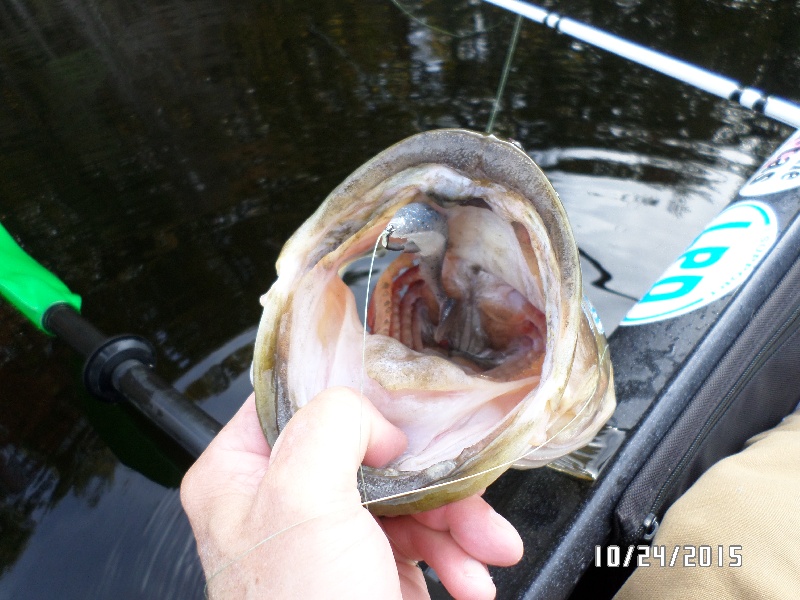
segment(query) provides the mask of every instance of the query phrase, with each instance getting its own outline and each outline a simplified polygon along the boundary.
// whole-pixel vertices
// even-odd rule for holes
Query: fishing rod
[[[784,99],[766,94],[760,90],[744,86],[731,79],[624,39],[599,29],[560,15],[557,13],[520,0],[485,0],[485,1],[541,24],[545,25],[559,32],[627,59],[715,95],[738,103],[747,108],[796,128],[800,128],[800,106]]]
[[[221,424],[156,375],[152,368],[155,362],[155,349],[145,338],[133,335],[106,336],[80,315],[81,297],[71,291],[59,278],[36,261],[19,246],[0,223],[0,294],[40,330],[50,335],[57,335],[86,359],[83,375],[84,385],[96,397],[109,402],[126,401],[152,423],[176,442],[194,458],[198,457],[221,429]]]

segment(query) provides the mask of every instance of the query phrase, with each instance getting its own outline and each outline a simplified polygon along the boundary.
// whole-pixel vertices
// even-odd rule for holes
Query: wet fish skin
[[[373,193],[387,181],[426,174],[426,165],[441,165],[444,182],[435,184],[437,193],[445,193],[456,201],[465,193],[463,181],[447,174],[455,171],[478,185],[501,186],[512,192],[510,201],[499,200],[490,208],[511,222],[522,223],[530,239],[544,294],[543,305],[547,329],[546,351],[540,384],[485,437],[453,457],[416,471],[365,468],[362,496],[370,500],[405,494],[397,498],[368,505],[375,514],[401,514],[427,510],[474,493],[490,484],[512,463],[523,457],[543,434],[554,438],[520,466],[531,467],[566,453],[578,442],[587,443],[610,415],[614,408],[613,374],[604,337],[582,305],[582,288],[577,249],[564,211],[553,188],[532,160],[516,146],[493,136],[462,130],[439,130],[416,135],[385,150],[349,176],[287,242],[277,262],[279,278],[262,300],[264,310],[256,343],[253,374],[259,416],[270,445],[296,409],[296,400],[289,370],[294,323],[289,315],[308,300],[297,292],[296,283],[320,265],[331,268],[345,251],[357,253],[369,250],[396,209],[414,199]],[[562,418],[566,424],[563,431],[545,429],[542,420],[550,418],[560,427]],[[326,313],[333,322],[344,312],[331,309]],[[578,399],[564,397],[565,389],[584,396]],[[557,412],[567,406],[579,415],[569,420],[570,411]],[[449,485],[428,490],[422,488],[445,482]],[[335,328],[336,323],[328,323],[319,330]],[[305,353],[313,357],[315,348],[305,348]]]

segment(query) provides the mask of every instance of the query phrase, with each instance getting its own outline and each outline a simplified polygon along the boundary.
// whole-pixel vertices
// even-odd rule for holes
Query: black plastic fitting
[[[132,363],[123,364],[132,360],[152,368],[155,363],[155,349],[149,341],[140,336],[125,334],[110,338],[94,350],[88,358],[84,367],[83,377],[85,386],[92,394],[101,399],[110,402],[118,402],[126,400],[115,384],[122,377],[123,373],[114,373],[122,364],[124,369],[129,368]]]

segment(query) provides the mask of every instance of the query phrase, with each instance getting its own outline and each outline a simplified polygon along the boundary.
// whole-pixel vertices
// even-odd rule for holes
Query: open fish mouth
[[[494,137],[464,130],[440,130],[414,135],[377,155],[347,178],[287,242],[277,262],[278,279],[262,299],[264,311],[257,336],[253,376],[261,424],[271,445],[295,411],[324,389],[338,384],[360,389],[387,418],[405,432],[410,442],[405,453],[383,468],[363,468],[362,495],[375,514],[399,514],[427,510],[467,496],[485,487],[511,466],[526,468],[543,465],[587,444],[609,418],[615,406],[612,369],[605,338],[583,294],[577,248],[558,196],[533,161],[513,144]],[[378,279],[368,310],[365,360],[362,366],[362,328],[353,294],[340,277],[348,265],[371,252],[377,243],[397,255]]]

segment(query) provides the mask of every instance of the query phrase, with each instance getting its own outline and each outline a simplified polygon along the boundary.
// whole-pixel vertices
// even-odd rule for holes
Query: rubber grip
[[[48,333],[43,324],[43,315],[53,305],[66,303],[79,312],[81,304],[81,297],[71,292],[64,283],[25,252],[16,242],[4,227],[0,223],[0,293],[40,330]]]

